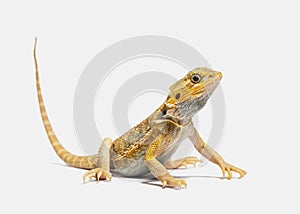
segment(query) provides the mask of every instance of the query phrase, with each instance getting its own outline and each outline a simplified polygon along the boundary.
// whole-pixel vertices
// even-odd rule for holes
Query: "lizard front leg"
[[[97,180],[95,181],[106,180],[111,180],[112,176],[110,172],[109,173],[110,167],[110,149],[113,143],[111,139],[109,138],[105,138],[103,141],[98,153],[95,158],[95,163],[97,167],[87,172],[83,175],[83,182],[85,182],[86,177],[89,177],[91,179],[95,178]]]
[[[241,178],[248,173],[246,171],[236,167],[224,161],[220,155],[204,142],[197,131],[193,126],[192,128],[194,129],[192,133],[193,133],[189,138],[193,143],[198,152],[210,161],[216,164],[221,168],[223,176],[225,176],[227,171],[228,176],[228,180],[232,178],[232,171],[236,172],[240,174],[240,178]]]
[[[165,164],[164,166],[168,169],[177,169],[183,166],[186,167],[187,167],[188,163],[189,164],[195,165],[193,166],[196,167],[197,162],[202,163],[202,161],[196,157],[192,156],[187,156],[189,157],[186,157],[176,160],[169,159]]]
[[[162,182],[162,186],[164,189],[167,185],[168,186],[180,189],[183,187],[186,188],[187,185],[185,181],[175,178],[169,174],[165,167],[155,158],[158,154],[158,152],[162,143],[165,138],[163,135],[159,135],[149,146],[146,152],[144,159],[145,164],[146,164],[150,171],[153,175],[155,177]]]

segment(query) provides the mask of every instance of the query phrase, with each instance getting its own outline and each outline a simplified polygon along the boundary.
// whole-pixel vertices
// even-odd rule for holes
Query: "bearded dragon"
[[[111,168],[115,170],[123,176],[141,176],[150,172],[155,178],[162,182],[162,187],[165,188],[166,186],[179,189],[188,187],[186,181],[174,177],[166,170],[172,168],[174,169],[189,164],[194,164],[200,161],[197,157],[188,157],[175,161],[170,160],[172,156],[180,144],[184,139],[189,138],[197,151],[211,162],[216,164],[221,168],[223,176],[232,179],[232,172],[237,172],[242,178],[247,172],[224,161],[221,156],[208,145],[203,140],[193,125],[192,118],[198,111],[202,109],[222,78],[222,73],[208,68],[200,67],[189,72],[181,79],[173,84],[170,88],[169,94],[163,104],[159,107],[148,117],[124,134],[113,141],[111,138],[105,138],[102,143],[97,154],[88,156],[78,156],[71,153],[62,146],[52,128],[45,107],[42,95],[39,77],[39,72],[36,53],[36,45],[37,41],[35,39],[34,52],[34,60],[36,76],[36,83],[39,107],[44,127],[50,142],[57,155],[67,164],[73,167],[90,170],[83,175],[83,183],[88,177],[97,181],[104,180],[112,180]]]

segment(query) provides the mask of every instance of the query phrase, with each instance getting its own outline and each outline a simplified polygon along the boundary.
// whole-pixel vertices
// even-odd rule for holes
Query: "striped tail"
[[[94,156],[77,156],[72,154],[65,149],[61,144],[55,134],[50,123],[44,104],[40,85],[39,76],[38,66],[36,54],[37,38],[35,38],[34,50],[33,55],[34,53],[34,60],[36,72],[36,83],[38,98],[39,105],[43,123],[48,137],[51,144],[57,155],[67,164],[74,167],[79,168],[88,169],[92,169],[96,167],[94,159]]]

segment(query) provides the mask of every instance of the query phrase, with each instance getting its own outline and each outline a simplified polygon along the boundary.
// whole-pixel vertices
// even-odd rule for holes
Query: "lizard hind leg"
[[[105,138],[102,143],[97,155],[95,157],[95,163],[97,167],[97,168],[92,169],[87,172],[83,175],[83,180],[84,184],[87,176],[88,177],[91,179],[95,179],[97,181],[103,180],[107,180],[110,181],[112,177],[111,173],[109,172],[110,168],[110,150],[113,143],[113,141],[109,138]]]
[[[174,160],[174,161],[170,159],[165,163],[165,167],[168,169],[177,169],[183,166],[186,167],[187,167],[188,163],[189,164],[195,165],[193,166],[196,167],[197,162],[202,163],[202,160],[201,160],[194,156],[188,156],[177,160]]]

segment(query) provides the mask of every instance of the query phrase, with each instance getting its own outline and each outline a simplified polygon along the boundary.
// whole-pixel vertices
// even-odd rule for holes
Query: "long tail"
[[[39,77],[39,73],[37,59],[36,54],[37,38],[35,38],[34,50],[33,52],[34,56],[34,60],[36,72],[36,83],[38,98],[39,105],[43,123],[50,142],[57,155],[66,163],[71,166],[79,168],[88,169],[92,169],[96,167],[95,165],[95,161],[93,160],[93,156],[78,156],[74,155],[69,152],[62,146],[54,132],[50,123],[44,104],[40,85]]]

